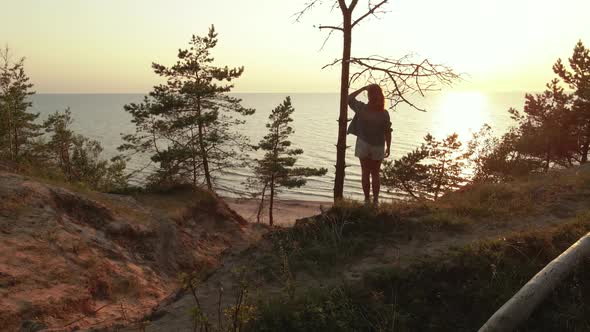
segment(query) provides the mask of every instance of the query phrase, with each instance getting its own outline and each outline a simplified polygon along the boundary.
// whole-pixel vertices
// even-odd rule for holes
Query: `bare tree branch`
[[[331,14],[338,6],[339,8],[339,3],[338,1],[334,1],[334,2],[331,7],[330,12]]]
[[[308,2],[302,10],[292,15],[292,17],[295,17],[295,22],[300,22],[300,19],[312,9],[317,5],[321,5],[326,1],[324,0],[313,0],[309,2]],[[332,0],[334,1],[332,4],[330,12],[332,12],[336,7],[340,7],[340,1],[342,0]]]
[[[332,35],[334,31],[336,31],[335,29],[331,29],[330,31],[324,40],[321,47],[320,47],[319,51],[322,51],[330,38]]]
[[[451,68],[445,65],[433,64],[427,59],[420,61],[414,61],[411,55],[407,55],[399,59],[388,58],[374,55],[369,57],[355,58],[350,58],[351,71],[350,84],[363,80],[369,83],[377,83],[384,88],[385,97],[390,103],[390,108],[393,109],[400,103],[404,103],[417,110],[422,112],[426,111],[409,100],[408,96],[415,94],[424,97],[426,92],[439,91],[443,85],[450,85],[456,80],[461,79],[461,76],[453,72]],[[322,68],[330,67],[341,63],[342,59],[336,59]]]
[[[322,69],[327,69],[325,68],[331,67],[343,61],[341,60],[343,59],[335,59],[334,61],[323,66]]]
[[[343,31],[343,28],[342,27],[334,26],[328,26],[320,25],[319,28],[320,30],[325,29],[330,29]]]
[[[299,22],[302,16],[303,16],[309,11],[316,5],[322,4],[325,1],[321,0],[314,0],[309,2],[308,2],[303,10],[300,11],[295,14],[296,18],[296,22]],[[343,27],[333,26],[329,26],[319,25],[320,30],[326,29],[330,29],[330,31],[324,40],[321,47],[320,47],[319,51],[323,50],[325,46],[335,30],[343,31]],[[332,12],[336,7],[340,7],[343,1],[338,0],[334,0],[331,7],[330,12]]]
[[[319,51],[323,50],[328,41],[332,35],[334,31],[338,30],[339,31],[344,31],[342,27],[340,26],[326,26],[320,25],[319,28],[321,30],[326,29],[330,29],[330,31],[324,40],[321,47],[320,47]]]
[[[360,22],[368,16],[373,14],[381,7],[386,3],[389,1],[387,0],[382,0],[381,2],[374,6],[375,7],[370,8],[368,12],[364,14],[353,22],[352,25],[353,28]]]
[[[325,1],[323,0],[313,0],[309,2],[308,2],[302,10],[294,14],[296,23],[297,22],[299,22],[302,17],[316,5],[319,4],[321,4]]]

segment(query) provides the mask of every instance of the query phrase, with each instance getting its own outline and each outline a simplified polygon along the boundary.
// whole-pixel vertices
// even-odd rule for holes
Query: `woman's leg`
[[[371,166],[370,170],[371,178],[373,193],[373,201],[374,203],[378,203],[379,194],[380,190],[380,170],[381,160],[371,160]]]
[[[360,159],[361,169],[361,177],[362,187],[364,194],[365,198],[365,202],[368,202],[370,199],[370,184],[371,164],[371,160],[365,159]]]

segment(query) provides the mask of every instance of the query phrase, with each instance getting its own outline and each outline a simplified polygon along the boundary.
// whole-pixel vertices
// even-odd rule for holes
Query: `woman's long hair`
[[[368,106],[369,110],[374,111],[383,111],[385,110],[384,106],[385,102],[385,99],[381,88],[377,85],[371,85],[368,89]]]

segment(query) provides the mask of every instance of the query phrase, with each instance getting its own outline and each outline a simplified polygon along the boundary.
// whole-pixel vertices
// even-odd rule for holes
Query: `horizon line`
[[[79,95],[86,94],[118,94],[122,95],[129,94],[140,94],[147,95],[150,93],[142,92],[42,92],[36,91],[35,94],[81,94]],[[340,92],[272,92],[241,91],[228,92],[231,93],[258,94],[264,93],[265,94],[282,94],[286,93],[295,94],[310,94],[314,93],[319,94],[337,94]]]
[[[43,92],[35,91],[34,95],[35,94],[52,95],[64,95],[66,94],[71,95],[145,95],[149,95],[149,93],[143,92]],[[233,94],[301,94],[338,94],[341,93],[337,91],[331,92],[324,91],[314,92],[310,91],[298,92],[282,92],[260,91],[237,91],[228,93]],[[493,93],[536,93],[544,91],[542,90],[505,90],[490,90],[458,89],[453,92],[470,92]],[[452,88],[451,90],[441,91],[432,91],[433,94],[441,92],[449,92],[453,91]]]

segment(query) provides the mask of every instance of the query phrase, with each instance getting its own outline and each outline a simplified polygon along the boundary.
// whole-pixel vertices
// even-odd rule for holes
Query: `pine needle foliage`
[[[82,184],[94,190],[105,191],[125,190],[128,186],[127,177],[124,173],[126,166],[125,160],[120,156],[115,156],[109,161],[102,158],[103,147],[98,141],[90,139],[73,131],[71,127],[74,121],[69,108],[62,112],[56,112],[49,115],[42,125],[45,131],[47,140],[42,147],[45,167],[54,168],[65,177],[68,182]]]
[[[462,144],[457,134],[452,134],[441,140],[438,140],[428,133],[424,138],[424,143],[418,148],[399,159],[394,161],[384,161],[381,172],[383,185],[391,189],[403,192],[417,200],[436,200],[446,193],[459,188],[467,180],[462,174],[462,170],[465,166],[468,156],[462,149]]]
[[[39,115],[38,113],[30,113],[28,110],[32,104],[28,98],[36,92],[31,90],[33,86],[25,72],[24,65],[24,57],[13,62],[10,49],[7,47],[0,51],[0,159],[4,160],[8,160],[14,163],[22,162],[31,151],[31,142],[40,135],[39,126],[35,121]]]
[[[286,97],[282,104],[273,109],[269,116],[269,120],[266,126],[268,132],[253,149],[264,151],[264,158],[256,160],[254,171],[256,178],[250,185],[262,188],[260,192],[261,199],[258,217],[259,221],[267,190],[269,192],[268,196],[269,204],[269,223],[273,226],[273,213],[274,201],[281,188],[297,188],[305,185],[307,181],[305,178],[312,176],[321,176],[326,174],[327,169],[323,168],[294,167],[297,161],[297,157],[305,152],[301,149],[291,147],[293,146],[289,138],[295,132],[291,126],[292,116],[295,109],[293,108],[290,97]]]
[[[156,173],[151,179],[154,183],[189,183],[195,186],[206,185],[208,189],[214,190],[215,175],[227,169],[244,165],[249,145],[246,137],[236,132],[236,127],[244,123],[242,116],[252,115],[255,110],[241,106],[241,100],[226,94],[234,88],[230,82],[240,77],[244,71],[243,67],[232,68],[215,66],[211,53],[219,41],[212,25],[206,37],[192,35],[188,49],[180,49],[177,55],[178,61],[170,67],[155,63],[151,66],[155,73],[165,79],[166,83],[154,87],[153,91],[140,103],[133,103],[125,106],[125,110],[130,113],[136,128],[136,133],[122,136],[126,143],[119,147],[120,151],[148,154],[159,167]]]
[[[576,45],[573,52],[572,57],[568,59],[569,65],[569,69],[564,65],[561,59],[556,62],[553,67],[554,72],[559,76],[568,87],[574,91],[572,96],[573,100],[572,111],[574,120],[576,125],[572,133],[577,142],[577,153],[579,156],[579,163],[587,163],[590,152],[590,49],[586,48],[580,39]]]

